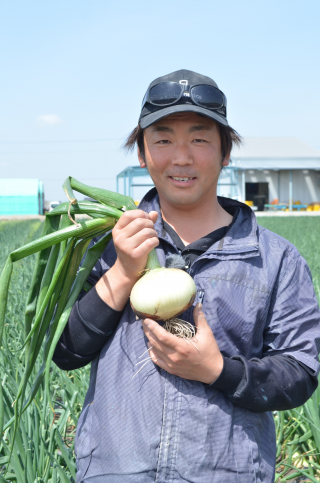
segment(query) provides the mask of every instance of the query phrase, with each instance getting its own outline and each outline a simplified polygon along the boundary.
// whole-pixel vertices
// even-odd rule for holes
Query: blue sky
[[[126,155],[120,145],[137,123],[142,98],[149,84],[154,78],[182,68],[196,71],[213,78],[228,97],[228,121],[242,136],[295,136],[320,150],[320,61],[320,37],[319,32],[320,2],[316,0],[241,0],[203,0],[178,2],[165,0],[154,2],[144,0],[111,2],[100,0],[13,0],[2,3],[0,14],[1,73],[0,80],[0,176],[4,178],[41,178],[44,182],[46,199],[65,199],[61,186],[68,174],[90,184],[114,190],[116,174],[129,165],[137,164],[136,154]],[[141,197],[141,192],[136,191],[135,198]]]

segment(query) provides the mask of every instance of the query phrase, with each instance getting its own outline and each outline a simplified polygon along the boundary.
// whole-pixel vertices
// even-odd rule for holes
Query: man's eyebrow
[[[189,132],[191,133],[197,131],[203,131],[201,130],[210,131],[212,128],[212,126],[206,125],[196,125],[191,127],[190,126]]]
[[[173,133],[174,131],[174,130],[166,126],[156,125],[157,126],[153,126],[152,129],[153,132],[168,132]]]
[[[210,131],[212,128],[212,126],[204,125],[195,125],[191,127],[190,126],[189,132],[191,133],[197,131],[201,131],[205,130],[206,131]],[[158,125],[154,125],[153,127],[152,125],[152,131],[155,132],[167,132],[174,133],[174,131],[172,128],[165,126]]]

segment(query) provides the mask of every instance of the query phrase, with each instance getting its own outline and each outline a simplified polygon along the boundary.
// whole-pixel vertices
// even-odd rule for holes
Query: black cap
[[[142,129],[144,129],[160,119],[174,113],[183,112],[194,112],[208,117],[223,125],[227,126],[228,122],[226,118],[226,107],[223,107],[217,110],[212,110],[193,104],[190,98],[183,96],[177,103],[169,106],[156,106],[147,102],[143,107],[140,115],[139,122]],[[188,85],[195,85],[204,84],[213,86],[218,88],[217,84],[210,78],[189,70],[183,69],[155,79],[149,86],[148,89],[162,82],[177,82],[184,81]]]

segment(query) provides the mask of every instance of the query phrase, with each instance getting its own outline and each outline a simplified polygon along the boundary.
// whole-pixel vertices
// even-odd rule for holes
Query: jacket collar
[[[223,239],[215,243],[209,248],[205,254],[207,256],[211,254],[221,259],[232,258],[236,255],[242,254],[242,258],[259,255],[259,243],[257,233],[257,221],[254,213],[248,205],[235,200],[218,196],[218,201],[223,208],[234,207],[239,207],[240,209],[235,221]],[[139,204],[139,208],[146,212],[157,211],[159,215],[155,225],[155,229],[160,239],[164,240],[172,245],[173,243],[172,239],[164,229],[161,212],[159,198],[156,188],[152,188],[144,197]]]

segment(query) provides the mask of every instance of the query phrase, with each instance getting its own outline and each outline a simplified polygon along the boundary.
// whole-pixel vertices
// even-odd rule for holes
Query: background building
[[[218,195],[237,199],[241,201],[249,201],[259,209],[263,209],[265,204],[275,203],[280,204],[286,204],[290,210],[293,203],[298,202],[303,205],[320,202],[320,152],[294,137],[249,137],[243,139],[243,145],[239,148],[234,148],[231,154],[230,167],[223,169],[220,176],[218,187]],[[147,170],[136,166],[130,166],[117,175],[117,191],[127,194],[136,199],[137,187],[141,199],[141,188],[146,192],[153,184]]]
[[[281,203],[290,205],[290,201],[295,202],[299,201],[303,204],[317,203],[320,199],[320,152],[296,138],[290,137],[259,137],[257,138],[245,138],[242,148],[235,148],[232,152],[232,168],[238,172],[238,197],[241,201],[248,200],[253,201],[255,206],[274,202],[276,200]],[[226,196],[224,188],[221,192],[221,196]]]
[[[44,193],[42,180],[34,179],[0,179],[0,215],[34,215],[43,214]]]

